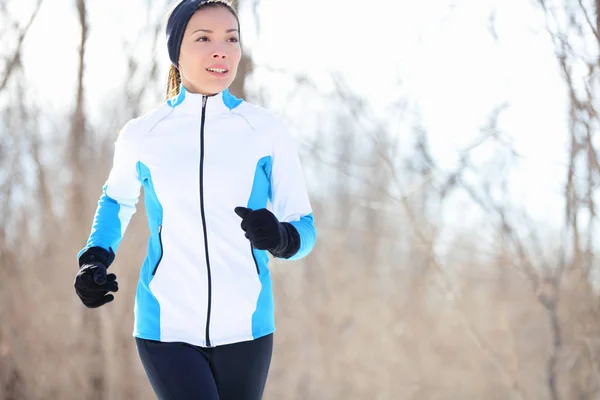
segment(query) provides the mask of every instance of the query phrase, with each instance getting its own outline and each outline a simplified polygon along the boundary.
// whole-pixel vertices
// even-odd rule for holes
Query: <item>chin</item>
[[[222,92],[228,88],[230,84],[231,83],[225,83],[217,85],[212,85],[212,87],[210,87],[210,92],[213,93],[218,93]]]

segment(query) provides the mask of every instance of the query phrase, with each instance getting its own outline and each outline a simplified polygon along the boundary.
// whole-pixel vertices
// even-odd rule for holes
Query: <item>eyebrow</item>
[[[215,33],[211,30],[207,29],[198,29],[191,33],[195,33],[200,31],[210,33]],[[225,32],[227,33],[234,32],[238,32],[238,29],[229,29]]]

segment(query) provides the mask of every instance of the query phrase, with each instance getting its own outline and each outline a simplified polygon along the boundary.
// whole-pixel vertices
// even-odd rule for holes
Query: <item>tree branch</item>
[[[5,89],[8,82],[15,68],[18,64],[21,56],[22,46],[25,38],[39,11],[44,0],[38,0],[33,12],[30,17],[27,24],[21,31],[17,40],[17,45],[14,51],[13,55],[7,63],[5,70],[4,77],[0,85],[0,92]]]

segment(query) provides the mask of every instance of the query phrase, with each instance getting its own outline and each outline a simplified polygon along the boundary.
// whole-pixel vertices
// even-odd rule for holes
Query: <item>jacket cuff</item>
[[[296,228],[291,224],[287,222],[282,222],[284,223],[280,223],[280,229],[281,243],[277,248],[270,250],[271,254],[276,257],[285,259],[289,258],[293,256],[299,251],[300,247],[300,236]]]
[[[85,264],[97,263],[101,263],[107,268],[111,265],[115,258],[115,254],[111,247],[108,251],[102,247],[94,246],[87,249],[83,251],[78,260],[80,269]]]

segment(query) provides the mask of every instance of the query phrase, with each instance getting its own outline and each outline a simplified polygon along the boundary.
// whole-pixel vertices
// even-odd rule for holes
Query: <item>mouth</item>
[[[206,68],[207,71],[212,73],[215,74],[224,75],[228,73],[229,71],[229,70],[222,68]]]

